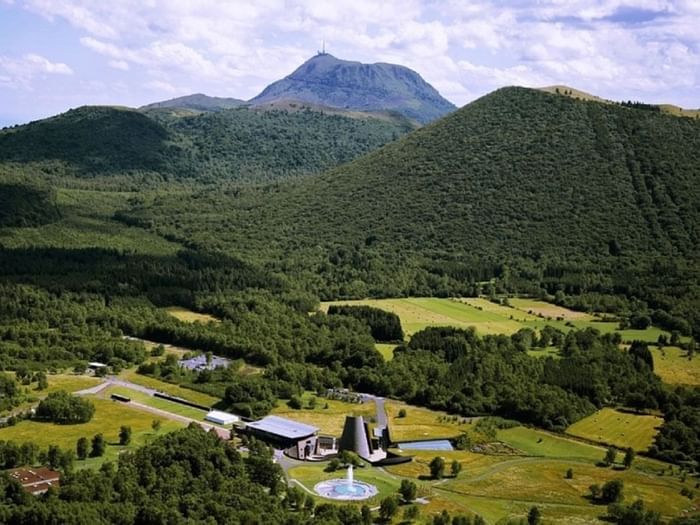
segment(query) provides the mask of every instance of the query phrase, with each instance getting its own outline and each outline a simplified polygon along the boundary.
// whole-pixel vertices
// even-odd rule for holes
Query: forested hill
[[[188,196],[164,200],[160,206],[126,212],[153,222],[160,232],[196,239],[203,244],[223,245],[306,281],[308,288],[324,298],[476,293],[476,283],[496,277],[505,290],[521,293],[605,294],[630,299],[624,308],[647,310],[634,302],[641,297],[653,309],[669,312],[692,323],[700,335],[700,207],[699,122],[641,109],[576,100],[525,88],[504,88],[349,164],[320,175],[285,184],[198,199],[198,213],[187,211]],[[203,223],[201,209],[213,211]],[[601,305],[587,295],[582,303]],[[238,226],[233,229],[218,226],[228,221]]]
[[[0,131],[0,163],[24,164],[22,171],[27,172],[33,165],[53,175],[76,175],[86,177],[98,175],[140,175],[142,180],[157,180],[177,178],[211,181],[221,179],[256,183],[319,172],[350,161],[391,141],[414,128],[408,120],[397,118],[354,118],[309,110],[284,111],[280,110],[225,109],[215,112],[181,114],[161,108],[144,113],[122,108],[85,106],[51,118]]]
[[[359,160],[292,187],[280,200],[289,203],[277,217],[286,224],[296,224],[299,235],[309,232],[328,239],[341,235],[349,241],[364,242],[368,236],[421,251],[429,247],[441,250],[482,254],[525,255],[536,259],[547,253],[566,257],[619,254],[698,255],[700,240],[700,164],[696,161],[700,145],[700,122],[631,108],[577,101],[524,88],[505,88],[482,98],[451,115]]]
[[[454,110],[455,106],[444,98],[416,72],[406,67],[386,63],[368,64],[351,61],[341,60],[327,53],[320,53],[307,61],[288,76],[268,86],[260,94],[249,101],[253,104],[264,104],[279,100],[290,99],[333,107],[364,111],[375,111],[390,110],[397,111],[407,117],[425,123],[435,120]]]

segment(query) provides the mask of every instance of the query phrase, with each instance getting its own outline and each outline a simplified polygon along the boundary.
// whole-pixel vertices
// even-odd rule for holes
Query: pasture
[[[671,346],[667,346],[662,349],[656,346],[650,346],[654,362],[654,371],[661,379],[665,383],[674,385],[676,384],[694,386],[700,386],[700,357],[696,356],[692,359],[688,359],[686,351],[680,348]]]
[[[652,443],[659,427],[663,424],[663,418],[651,415],[639,415],[622,412],[609,408],[604,408],[590,416],[579,421],[570,426],[566,432],[571,435],[607,445],[612,445],[619,448],[632,448],[636,451],[646,451]]]

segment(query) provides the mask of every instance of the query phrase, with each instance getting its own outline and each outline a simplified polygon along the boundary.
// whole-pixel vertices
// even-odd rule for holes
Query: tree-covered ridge
[[[33,166],[56,179],[65,176],[93,177],[103,175],[127,177],[141,176],[149,180],[230,181],[256,183],[319,172],[352,160],[393,140],[413,129],[413,124],[401,118],[357,118],[318,111],[267,111],[244,108],[223,110],[218,112],[186,115],[160,110],[143,112],[111,107],[82,107],[51,118],[0,131],[0,159],[10,173],[26,171],[26,166]]]
[[[169,136],[164,127],[140,113],[125,108],[84,106],[47,119],[0,131],[0,161],[24,163],[58,161],[63,162],[68,173],[91,174],[107,172],[112,173],[135,170],[150,172],[166,171],[168,157],[178,154],[168,143]]]
[[[185,174],[189,173],[205,179],[230,179],[260,182],[320,172],[350,161],[387,143],[412,130],[412,123],[398,119],[353,118],[309,110],[296,111],[262,110],[240,108],[193,116],[171,118],[154,112],[153,118],[157,119],[175,136],[180,138],[178,143],[186,154],[179,162],[179,169]]]

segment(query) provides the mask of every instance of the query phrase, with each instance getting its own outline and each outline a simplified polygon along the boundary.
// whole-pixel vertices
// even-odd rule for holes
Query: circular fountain
[[[371,497],[377,494],[377,488],[373,485],[360,481],[354,481],[353,466],[349,465],[346,476],[343,480],[338,478],[324,481],[317,483],[314,488],[315,492],[321,496],[326,498],[338,500],[363,500]]]

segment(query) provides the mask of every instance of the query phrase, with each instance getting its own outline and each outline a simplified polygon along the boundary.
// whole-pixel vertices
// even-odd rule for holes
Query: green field
[[[467,419],[448,416],[446,413],[409,405],[398,401],[386,400],[385,404],[390,430],[391,440],[396,442],[440,438],[451,438],[456,437],[462,433],[470,433],[473,429],[473,425],[466,423]],[[406,413],[405,418],[398,417],[399,412],[402,408]]]
[[[64,449],[75,450],[77,440],[81,437],[91,438],[98,433],[103,433],[108,444],[105,456],[84,461],[77,461],[76,466],[89,466],[101,464],[104,460],[116,458],[120,452],[126,448],[135,448],[147,442],[157,435],[150,427],[154,419],[160,419],[162,424],[160,434],[186,426],[182,423],[169,420],[132,408],[123,403],[90,397],[96,408],[94,416],[87,424],[63,425],[25,420],[13,426],[0,429],[0,440],[10,440],[19,443],[31,441],[44,448],[54,444]],[[117,444],[119,430],[122,425],[132,427],[132,441],[128,447],[122,447]]]
[[[619,332],[624,341],[638,340],[655,343],[661,334],[671,337],[669,333],[654,326],[644,330],[619,330],[618,322],[605,322],[594,315],[570,310],[538,300],[513,298],[509,300],[511,307],[495,304],[483,298],[446,299],[442,298],[402,298],[398,299],[374,299],[351,301],[322,302],[321,309],[327,311],[328,306],[333,304],[366,305],[392,312],[399,316],[405,333],[409,336],[429,326],[451,326],[459,328],[474,327],[479,334],[512,334],[523,328],[528,327],[537,330],[549,325],[565,332],[575,329],[595,328],[603,333]]]
[[[575,423],[566,430],[568,434],[604,444],[624,448],[630,447],[637,451],[646,451],[652,443],[659,427],[663,424],[663,418],[651,415],[639,415],[622,412],[609,408],[603,408],[594,414]]]
[[[654,361],[654,371],[666,384],[676,384],[694,386],[700,386],[700,357],[696,356],[692,360],[688,360],[686,351],[676,347],[667,346],[662,349],[656,346],[650,346]]]
[[[526,455],[561,459],[565,458],[574,460],[596,462],[603,458],[606,450],[602,447],[592,445],[541,430],[519,426],[514,428],[498,430],[497,439],[517,449]]]
[[[498,431],[496,439],[516,449],[517,453],[500,455],[477,453],[469,451],[409,451],[414,460],[407,464],[385,467],[387,472],[399,478],[420,479],[429,501],[421,510],[424,516],[447,510],[452,513],[477,513],[493,524],[505,519],[520,519],[525,517],[530,507],[536,505],[543,512],[543,523],[604,523],[599,519],[605,515],[605,509],[590,502],[586,497],[592,484],[602,484],[611,479],[622,479],[625,486],[625,501],[631,502],[640,497],[652,508],[667,516],[677,515],[698,504],[698,498],[692,501],[679,494],[684,484],[677,475],[661,474],[667,465],[657,461],[638,457],[630,470],[619,470],[595,466],[605,455],[605,447],[592,445],[575,439],[535,429],[520,426]],[[463,470],[455,479],[448,474],[442,481],[429,480],[429,463],[436,456],[443,456],[448,466],[455,460],[461,464]],[[573,469],[573,479],[565,479],[566,470]],[[688,481],[684,485],[691,488],[696,481]]]

